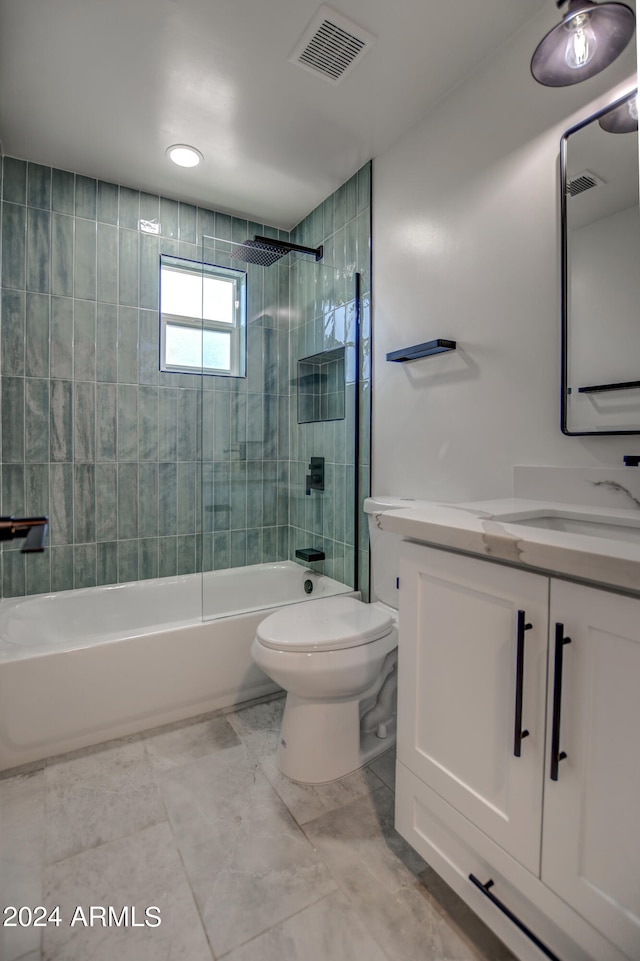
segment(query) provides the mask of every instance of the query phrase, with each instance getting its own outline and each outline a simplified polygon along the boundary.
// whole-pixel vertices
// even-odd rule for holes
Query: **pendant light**
[[[596,75],[616,59],[628,44],[634,32],[635,15],[629,6],[616,2],[604,2],[599,4],[590,0],[568,0],[568,7],[562,21],[545,36],[534,52],[531,63],[532,76],[541,84],[555,87],[571,85]],[[567,0],[559,0],[558,7],[562,6]]]
[[[638,130],[638,106],[637,95],[635,94],[622,102],[599,117],[598,122],[601,128],[607,132],[614,133],[631,133]]]

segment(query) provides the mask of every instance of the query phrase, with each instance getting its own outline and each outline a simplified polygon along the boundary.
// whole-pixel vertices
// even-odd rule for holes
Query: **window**
[[[168,372],[191,372],[244,377],[246,366],[246,273],[238,270],[162,255],[160,275],[160,370]]]

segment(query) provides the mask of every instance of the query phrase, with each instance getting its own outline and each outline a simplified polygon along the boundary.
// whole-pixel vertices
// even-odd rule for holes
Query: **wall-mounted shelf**
[[[309,563],[325,559],[325,553],[322,551],[315,548],[307,548],[303,549],[296,549],[295,556]]]
[[[405,362],[440,353],[456,349],[456,342],[443,339],[437,339],[431,341],[416,345],[392,352],[386,354],[386,360],[392,362]]]
[[[637,381],[614,383],[610,384],[598,385],[577,388],[579,393],[588,393],[609,391],[620,390],[640,388],[640,380],[635,380]]]

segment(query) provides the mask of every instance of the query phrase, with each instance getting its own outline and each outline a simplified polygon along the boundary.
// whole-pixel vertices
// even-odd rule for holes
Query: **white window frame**
[[[246,377],[246,297],[247,275],[244,271],[212,264],[208,264],[167,255],[160,255],[160,345],[159,368],[161,372],[178,373],[205,374],[223,376]],[[218,278],[234,284],[235,294],[232,320],[228,322],[194,317],[174,313],[162,312],[162,282],[163,270],[169,270],[197,275],[203,278],[207,276]],[[182,365],[166,363],[166,336],[167,326],[224,332],[230,336],[230,368],[222,368],[203,366],[203,350],[201,349],[199,365]]]

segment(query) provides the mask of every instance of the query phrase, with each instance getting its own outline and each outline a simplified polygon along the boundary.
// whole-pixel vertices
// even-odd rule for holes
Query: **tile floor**
[[[213,961],[418,961],[512,961],[512,956],[393,830],[394,755],[390,751],[363,770],[334,783],[312,787],[295,784],[279,774],[274,756],[284,699],[278,697],[228,713],[212,715],[49,760],[38,769],[0,779],[0,905],[59,907],[60,925],[0,927],[0,961]],[[110,926],[97,909],[113,907]]]

